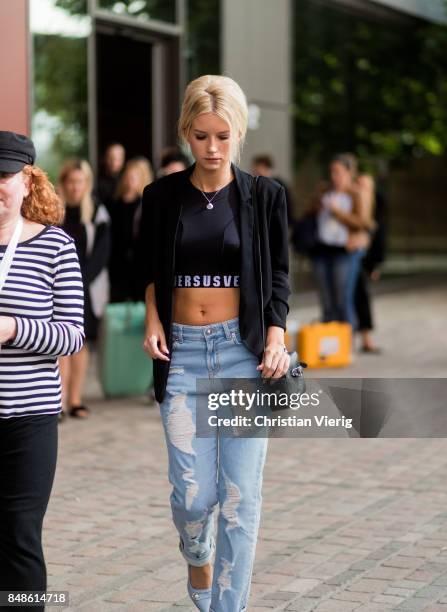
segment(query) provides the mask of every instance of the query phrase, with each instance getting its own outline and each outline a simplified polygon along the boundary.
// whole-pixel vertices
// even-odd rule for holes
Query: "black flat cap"
[[[33,142],[26,136],[9,131],[0,131],[0,172],[15,173],[21,171],[24,166],[33,164],[36,157],[36,152]]]

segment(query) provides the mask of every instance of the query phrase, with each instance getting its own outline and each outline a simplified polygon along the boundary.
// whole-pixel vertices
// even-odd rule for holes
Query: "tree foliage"
[[[328,154],[342,149],[356,151],[361,157],[403,161],[413,156],[442,155],[447,149],[447,28],[412,19],[405,22],[381,22],[369,20],[310,0],[295,0],[294,73],[295,90],[293,111],[295,120],[297,163],[310,154],[323,158]]]
[[[87,12],[87,0],[55,0],[55,6],[62,9],[66,10],[69,14],[74,15],[85,15]]]
[[[113,10],[119,14],[128,15],[138,17],[144,16],[152,19],[170,22],[175,21],[175,0],[97,0],[98,8]],[[87,8],[87,0],[56,0],[56,6],[64,9],[73,15],[86,14]]]
[[[87,156],[88,152],[87,70],[87,43],[85,38],[77,38],[55,35],[41,35],[36,34],[33,38],[34,46],[34,111],[38,115],[43,112],[48,119],[47,137],[51,137],[51,156],[55,164],[60,160],[73,156]],[[54,168],[46,168],[50,170],[54,175]]]
[[[206,74],[219,74],[221,70],[220,65],[221,60],[220,55],[220,34],[221,30],[220,9],[220,0],[187,0],[187,43],[186,47],[188,75],[189,80],[196,78],[201,75]]]

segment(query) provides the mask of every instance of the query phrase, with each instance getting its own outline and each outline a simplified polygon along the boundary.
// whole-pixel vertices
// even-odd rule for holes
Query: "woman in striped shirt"
[[[41,542],[42,523],[50,495],[55,471],[57,448],[57,416],[61,409],[61,390],[57,356],[73,354],[81,349],[84,341],[83,322],[83,287],[76,250],[71,238],[54,225],[62,221],[63,207],[44,173],[34,165],[35,151],[32,142],[26,137],[10,132],[0,132],[0,342],[1,346],[0,357],[0,591],[46,591],[46,571]],[[12,260],[8,268],[7,262],[12,253]]]

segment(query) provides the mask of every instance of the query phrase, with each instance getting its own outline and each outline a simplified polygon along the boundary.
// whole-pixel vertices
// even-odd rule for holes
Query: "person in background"
[[[178,147],[170,147],[163,151],[160,162],[160,167],[157,174],[157,178],[168,175],[172,173],[182,171],[189,167],[190,163],[188,159]]]
[[[95,195],[99,202],[103,203],[109,211],[112,205],[116,195],[116,190],[125,162],[126,152],[122,144],[115,142],[109,144],[106,148],[104,153],[101,171],[98,177],[97,185],[95,189]]]
[[[347,321],[355,330],[356,322],[354,303],[354,294],[365,245],[365,230],[371,229],[370,222],[364,211],[360,197],[354,181],[357,173],[357,162],[352,154],[339,154],[333,158],[330,164],[330,185],[316,200],[315,209],[317,216],[317,232],[318,244],[312,254],[312,263],[321,301],[323,321]]]
[[[376,191],[374,178],[367,174],[361,174],[357,179],[357,185],[367,216],[376,226],[371,238],[369,247],[363,259],[355,291],[355,305],[357,317],[357,330],[361,337],[361,351],[365,353],[380,354],[382,350],[374,344],[372,336],[372,331],[374,327],[371,305],[371,298],[369,286],[370,279],[376,281],[380,276],[380,266],[385,258],[385,242],[384,238],[385,228],[385,221],[384,217],[385,203],[383,197]]]
[[[0,592],[47,591],[46,565],[42,547],[42,526],[52,488],[56,466],[58,437],[57,416],[61,409],[61,390],[57,359],[62,355],[70,355],[81,349],[84,341],[83,324],[83,286],[76,250],[72,239],[57,226],[63,219],[63,207],[45,173],[34,164],[36,152],[33,143],[25,136],[4,130],[0,134],[0,259],[2,270],[0,303]],[[33,610],[43,612],[44,605],[35,604]],[[24,604],[14,609],[29,609]],[[1,610],[11,610],[9,606],[1,606]]]
[[[109,267],[111,284],[111,302],[138,301],[144,301],[144,289],[141,285],[139,272],[140,266],[136,256],[136,247],[140,229],[142,198],[144,187],[153,181],[153,174],[151,164],[146,158],[140,157],[128,160],[117,188],[116,199],[111,209],[112,231],[112,249]]]
[[[62,229],[74,239],[80,263],[85,293],[84,319],[86,339],[93,342],[97,339],[99,323],[109,298],[109,283],[107,267],[110,253],[110,218],[105,206],[92,197],[93,177],[91,168],[87,161],[76,159],[65,162],[59,174],[59,190],[65,205],[65,218]],[[89,350],[87,343],[80,352],[75,355],[61,358],[60,363],[64,403],[68,408],[69,415],[78,418],[86,418],[90,410],[83,404],[82,397],[89,360]]]
[[[293,198],[290,190],[286,183],[279,177],[275,173],[275,163],[273,157],[268,154],[259,154],[252,158],[252,171],[255,176],[262,176],[271,178],[283,186],[286,196],[288,222],[289,228],[293,227],[295,219]]]

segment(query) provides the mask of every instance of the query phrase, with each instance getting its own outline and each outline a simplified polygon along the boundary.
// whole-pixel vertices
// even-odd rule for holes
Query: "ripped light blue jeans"
[[[258,378],[261,374],[256,370],[259,360],[241,342],[237,318],[228,321],[201,326],[173,324],[173,343],[170,369],[165,397],[160,407],[166,437],[169,461],[169,480],[173,487],[170,500],[174,522],[180,537],[180,550],[189,565],[202,566],[210,562],[215,549],[211,612],[237,612],[245,610],[249,593],[260,517],[262,476],[267,449],[267,438],[238,438],[217,436],[210,438],[200,438],[195,436],[196,394],[196,378]],[[216,540],[214,538],[213,510],[218,503],[219,508]]]

